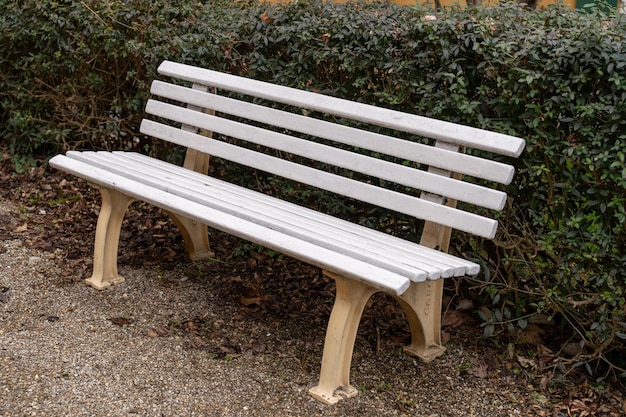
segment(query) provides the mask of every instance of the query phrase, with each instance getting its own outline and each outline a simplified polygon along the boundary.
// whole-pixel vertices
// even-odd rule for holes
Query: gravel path
[[[378,353],[362,340],[357,341],[353,362],[352,382],[361,390],[359,395],[333,406],[322,405],[308,396],[307,389],[315,384],[319,368],[324,329],[296,326],[287,318],[269,321],[240,316],[236,303],[215,296],[206,280],[192,277],[188,264],[172,271],[124,268],[120,271],[128,281],[104,291],[97,291],[85,285],[80,277],[62,277],[61,253],[39,252],[25,247],[20,240],[0,240],[0,290],[4,290],[0,310],[0,416],[362,416],[523,416],[523,381],[501,365],[480,375],[471,370],[487,359],[465,350],[462,340],[451,340],[447,355],[426,366],[386,344]],[[224,327],[231,338],[244,346],[240,353],[219,357],[193,345],[193,339],[181,330],[165,334],[161,330],[164,323],[183,323],[187,317],[203,317],[215,330]],[[0,202],[0,214],[16,212],[7,202]]]

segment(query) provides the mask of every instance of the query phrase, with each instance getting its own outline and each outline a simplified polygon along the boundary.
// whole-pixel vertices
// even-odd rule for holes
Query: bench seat
[[[476,274],[480,268],[478,264],[414,243],[248,189],[137,153],[125,152],[82,152],[70,151],[65,156],[59,155],[51,160],[51,166],[63,166],[67,172],[71,166],[75,174],[101,186],[114,187],[119,191],[140,198],[164,209],[188,217],[193,217],[200,222],[279,251],[337,274],[345,274],[379,288],[401,295],[408,287],[410,280],[414,282]],[[254,235],[243,235],[241,222],[250,222],[256,225]],[[312,246],[329,252],[329,256],[311,257]],[[202,215],[200,208],[186,202],[193,202],[204,208],[212,209],[208,215]],[[216,222],[214,211],[224,212],[223,223]],[[346,268],[346,257],[353,258],[350,268]],[[147,200],[148,186],[155,196]],[[362,264],[362,268],[353,268],[354,264]],[[177,199],[181,199],[180,206],[175,206]],[[302,246],[295,242],[307,243]]]

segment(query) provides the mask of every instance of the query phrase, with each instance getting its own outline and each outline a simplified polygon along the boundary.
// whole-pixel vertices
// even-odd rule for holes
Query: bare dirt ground
[[[502,337],[485,341],[473,310],[452,281],[446,299],[444,326],[447,354],[427,365],[401,352],[408,335],[404,318],[396,302],[381,295],[373,298],[361,322],[352,365],[352,381],[360,394],[333,407],[320,404],[307,396],[307,390],[317,382],[325,329],[334,294],[333,284],[316,269],[214,231],[211,238],[217,259],[195,263],[184,259],[181,237],[166,215],[140,203],[132,207],[124,223],[119,267],[127,282],[99,292],[82,283],[90,272],[92,244],[99,203],[98,194],[83,182],[43,168],[17,176],[0,160],[0,416],[123,415],[164,416],[613,416],[626,415],[623,388],[595,383],[580,374],[557,375],[550,363],[558,360],[539,337],[522,342]]]

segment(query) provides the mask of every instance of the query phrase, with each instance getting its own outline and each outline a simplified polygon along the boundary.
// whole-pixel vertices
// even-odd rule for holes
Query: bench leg
[[[189,256],[193,260],[198,260],[212,258],[214,257],[214,253],[210,248],[209,243],[207,226],[194,220],[172,213],[167,212],[174,221],[178,227],[184,239],[185,249]]]
[[[349,382],[350,368],[353,350],[360,319],[365,305],[370,297],[378,290],[366,284],[324,271],[324,273],[334,279],[336,283],[336,298],[329,321],[325,341],[320,375],[319,384],[309,390],[309,394],[316,399],[327,404],[335,404],[341,399],[355,396],[358,392]]]
[[[408,290],[400,296],[396,297],[403,309],[409,323],[411,334],[411,344],[403,349],[408,353],[419,358],[425,362],[429,362],[441,355],[445,352],[446,348],[441,345],[441,309],[443,286],[443,280],[434,280],[436,281],[412,282]]]
[[[122,221],[127,208],[134,199],[117,191],[108,188],[98,187],[101,193],[102,199],[102,205],[98,219],[94,247],[93,276],[84,281],[89,285],[100,290],[119,283],[123,282],[124,278],[119,275],[117,269],[117,260],[119,239]]]

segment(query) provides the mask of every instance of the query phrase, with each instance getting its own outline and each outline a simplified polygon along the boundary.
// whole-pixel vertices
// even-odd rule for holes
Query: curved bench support
[[[324,274],[334,279],[336,283],[336,297],[329,321],[326,335],[320,375],[319,384],[309,390],[309,394],[316,399],[327,404],[335,404],[341,399],[355,396],[358,392],[350,383],[349,379],[352,354],[361,316],[369,297],[380,290],[364,283],[325,271]]]
[[[125,281],[118,273],[117,266],[118,247],[122,221],[127,208],[135,199],[112,189],[101,187],[97,187],[100,191],[102,198],[102,206],[98,217],[94,247],[93,272],[91,277],[84,280],[87,284],[99,290],[106,288],[114,284],[118,284]]]
[[[208,230],[206,225],[183,216],[168,212],[169,215],[177,225],[183,236],[186,251],[191,260],[197,260],[213,258],[214,254],[210,247],[208,237]],[[196,150],[192,148],[187,149],[183,166],[188,169],[207,175],[209,168],[210,155]],[[191,126],[184,125],[183,130],[197,133],[198,131],[203,135],[207,137],[212,137],[212,133],[203,129],[197,129]],[[212,110],[190,105],[189,108],[197,111],[201,110],[208,114],[215,114]],[[200,91],[208,91],[208,87],[198,84],[194,84],[193,88]]]
[[[409,323],[411,334],[411,344],[404,348],[405,352],[419,358],[425,362],[430,362],[445,352],[446,348],[441,345],[441,332],[440,328],[441,318],[441,306],[443,286],[443,280],[435,281],[417,282],[412,282],[408,290],[400,296],[395,297],[399,302],[403,309]]]
[[[319,384],[308,391],[310,395],[323,403],[332,405],[343,399],[357,395],[358,390],[350,385],[350,366],[359,323],[365,306],[370,297],[380,290],[364,283],[325,271],[323,273],[336,281],[336,297],[329,321],[325,341]],[[411,332],[411,344],[404,348],[406,352],[421,359],[425,362],[429,362],[444,353],[446,349],[441,344],[440,332],[442,280],[413,283],[405,293],[394,297],[400,304],[407,317]]]
[[[194,220],[178,215],[174,213],[168,212],[168,214],[173,220],[178,227],[183,237],[186,251],[191,260],[209,259],[214,257],[214,252],[211,250],[208,238],[208,233],[207,226]]]
[[[405,352],[418,358],[427,363],[444,353],[446,349],[441,343],[441,316],[443,293],[443,279],[432,281],[412,282],[408,290],[400,296],[395,297],[401,304],[409,323],[411,334],[411,345],[404,347]],[[431,248],[435,248],[445,253],[449,251],[451,228],[440,225],[433,222],[425,222],[420,240],[420,244]],[[433,196],[422,196],[432,201],[452,207],[456,207],[456,201],[450,198],[446,201],[442,198]],[[446,145],[439,142],[440,147]],[[457,174],[456,178],[461,178]]]

